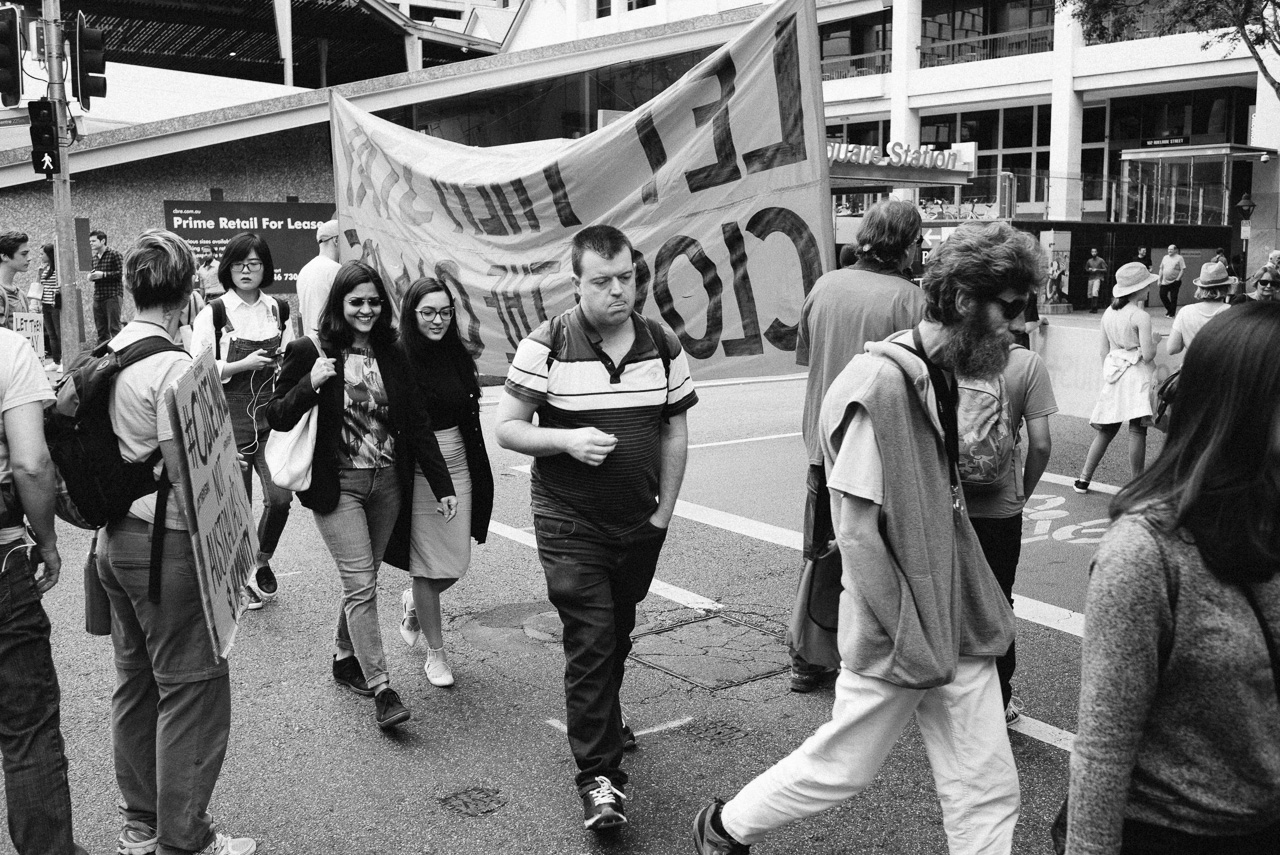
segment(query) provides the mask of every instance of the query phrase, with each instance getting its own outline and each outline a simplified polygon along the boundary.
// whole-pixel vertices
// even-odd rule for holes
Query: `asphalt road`
[[[256,837],[261,852],[321,855],[328,853],[672,853],[692,851],[688,830],[695,811],[712,796],[729,797],[756,774],[794,748],[830,715],[831,689],[804,696],[789,693],[781,641],[796,582],[805,460],[798,432],[803,380],[701,387],[701,402],[690,414],[691,450],[684,491],[658,571],[661,582],[643,605],[636,648],[622,696],[641,748],[628,758],[630,827],[601,841],[583,831],[563,722],[562,656],[529,526],[527,459],[490,446],[497,483],[493,533],[475,555],[469,576],[444,596],[448,645],[458,685],[448,691],[429,686],[421,670],[425,652],[405,648],[396,630],[404,574],[388,568],[381,579],[382,627],[393,681],[415,718],[390,736],[374,727],[373,703],[335,686],[328,669],[338,602],[337,577],[309,513],[296,505],[274,563],[283,589],[277,602],[244,617],[232,659],[233,726],[229,753],[212,806],[221,831]],[[1014,680],[1029,720],[1011,739],[1022,782],[1023,805],[1014,852],[1045,853],[1048,826],[1065,793],[1069,743],[1078,695],[1079,628],[1088,561],[1106,520],[1107,493],[1078,496],[1069,487],[1092,433],[1081,419],[1053,417],[1055,448],[1050,473],[1028,509],[1018,587],[1019,673]],[[85,635],[79,571],[89,543],[85,532],[63,527],[64,579],[46,598],[63,698],[63,716],[78,837],[91,853],[113,853],[117,821],[109,726],[114,671],[109,640]],[[783,830],[753,849],[758,853],[945,853],[941,819],[923,746],[912,724],[868,791],[840,808]],[[1128,472],[1122,447],[1111,450],[1094,483],[1122,484]],[[14,851],[5,836],[0,854]]]

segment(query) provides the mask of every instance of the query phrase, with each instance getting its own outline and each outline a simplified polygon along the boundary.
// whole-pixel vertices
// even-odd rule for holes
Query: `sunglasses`
[[[1005,320],[1010,321],[1014,320],[1024,313],[1029,301],[1024,297],[1009,301],[997,298],[993,301],[1000,306],[1002,314]]]
[[[345,301],[347,305],[353,308],[369,307],[370,308],[379,308],[383,305],[380,297],[370,297],[368,298],[352,298]]]
[[[452,320],[455,314],[455,309],[451,307],[437,309],[426,309],[415,312],[423,321],[428,322],[435,320],[437,316],[442,320],[446,322]]]

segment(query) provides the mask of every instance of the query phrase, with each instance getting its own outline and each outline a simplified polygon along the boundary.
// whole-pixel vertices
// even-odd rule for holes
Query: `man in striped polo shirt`
[[[534,329],[517,347],[498,408],[496,435],[501,447],[534,456],[531,493],[537,543],[550,598],[562,619],[569,744],[578,767],[576,782],[584,807],[584,826],[596,832],[626,824],[623,790],[628,779],[620,765],[624,748],[635,744],[622,718],[619,694],[639,602],[647,595],[675,505],[687,458],[686,411],[698,401],[679,339],[669,329],[634,312],[636,285],[631,243],[618,228],[591,225],[574,236],[571,258],[578,306]]]

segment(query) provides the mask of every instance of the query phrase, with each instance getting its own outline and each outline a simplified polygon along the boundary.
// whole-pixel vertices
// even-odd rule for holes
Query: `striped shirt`
[[[52,306],[56,305],[59,294],[59,285],[57,276],[55,270],[47,266],[41,268],[39,276],[42,292],[42,304]]]
[[[664,421],[689,409],[698,401],[686,357],[676,336],[664,327],[664,352],[671,355],[668,374],[664,376],[663,358],[645,320],[634,314],[635,342],[617,366],[605,355],[599,334],[589,323],[578,306],[558,318],[559,337],[552,355],[552,320],[543,323],[519,344],[507,377],[505,390],[522,401],[536,405],[539,426],[560,429],[594,427],[617,438],[617,445],[599,467],[588,466],[566,453],[536,458],[532,468],[532,506],[534,514],[582,521],[611,536],[621,536],[641,526],[656,511],[661,461],[660,429]]]

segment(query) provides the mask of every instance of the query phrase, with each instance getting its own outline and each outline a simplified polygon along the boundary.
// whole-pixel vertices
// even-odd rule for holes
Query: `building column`
[[[421,40],[415,35],[404,35],[404,45],[407,71],[417,71],[423,69],[423,53]]]
[[[283,84],[292,86],[294,81],[292,38],[292,27],[291,4],[290,0],[273,0],[274,12],[281,59],[283,64]]]
[[[1052,106],[1050,162],[1046,219],[1079,221],[1082,217],[1083,182],[1081,174],[1081,154],[1084,102],[1083,94],[1076,91],[1074,84],[1074,67],[1076,54],[1084,45],[1082,30],[1068,7],[1058,7],[1054,21],[1054,49],[1051,56],[1053,70],[1051,102]]]
[[[892,10],[891,68],[889,83],[891,136],[893,140],[912,146],[918,146],[920,141],[920,113],[909,106],[910,79],[919,67],[919,50],[922,34],[921,0],[894,0]],[[894,197],[913,200],[918,197],[916,188],[895,188]]]
[[[1250,235],[1246,272],[1250,275],[1264,264],[1269,252],[1280,247],[1280,159],[1271,158],[1268,163],[1253,162],[1251,188],[1232,188],[1234,197],[1228,203],[1235,204],[1244,190],[1248,189],[1256,208],[1250,221]],[[1280,100],[1267,80],[1259,72],[1257,80],[1255,113],[1250,144],[1280,149]],[[1274,74],[1280,74],[1280,62],[1268,64]]]

